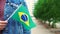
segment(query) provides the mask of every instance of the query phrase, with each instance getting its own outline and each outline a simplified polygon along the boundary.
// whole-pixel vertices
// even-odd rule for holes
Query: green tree
[[[37,0],[39,1],[35,4],[34,15],[35,17],[40,19],[46,21],[48,20],[49,22],[53,21],[52,28],[56,22],[59,21],[60,21],[60,0]],[[50,26],[50,23],[49,24]]]

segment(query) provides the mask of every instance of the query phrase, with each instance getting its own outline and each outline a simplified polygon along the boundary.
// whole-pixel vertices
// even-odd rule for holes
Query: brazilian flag
[[[13,14],[12,18],[18,21],[23,24],[23,26],[27,29],[25,30],[30,30],[32,28],[36,26],[36,25],[32,20],[32,18],[31,18],[27,8],[23,5],[21,6],[19,6],[19,7],[16,11],[14,15]]]

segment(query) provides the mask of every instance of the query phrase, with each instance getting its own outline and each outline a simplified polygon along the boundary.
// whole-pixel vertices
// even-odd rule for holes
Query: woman
[[[1,26],[1,30],[0,31],[2,31],[2,34],[30,34],[30,31],[26,30],[22,24],[12,18],[9,18],[11,19],[7,22],[8,21],[1,21],[0,23],[4,23],[5,24],[3,28]],[[4,20],[6,20],[17,8],[17,6],[19,6],[22,2],[24,6],[26,6],[24,0],[3,0],[6,1],[4,11]],[[16,6],[14,6],[15,4]]]

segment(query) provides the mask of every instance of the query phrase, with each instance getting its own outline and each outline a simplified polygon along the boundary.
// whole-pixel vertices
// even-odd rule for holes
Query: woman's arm
[[[0,21],[0,34],[2,34],[3,29],[4,29],[7,24],[7,21]]]
[[[0,31],[4,29],[7,24],[7,21],[0,21]]]

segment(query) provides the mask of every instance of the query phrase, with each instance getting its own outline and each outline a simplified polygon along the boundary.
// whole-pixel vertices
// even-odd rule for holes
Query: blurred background
[[[37,27],[36,27],[31,30],[31,34],[60,34],[60,2],[59,4],[60,0],[25,0],[26,3],[28,7],[29,11],[30,14],[34,22],[36,23]]]

